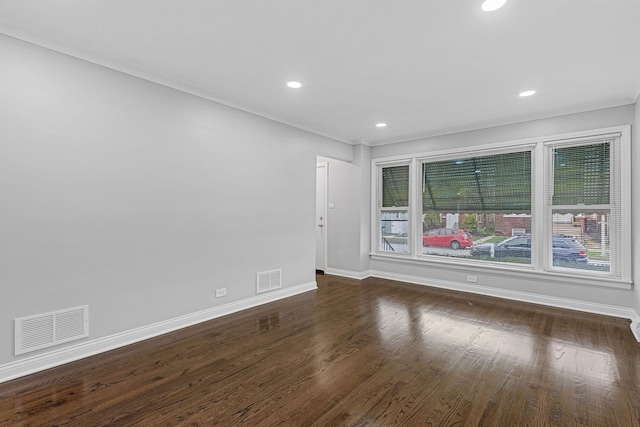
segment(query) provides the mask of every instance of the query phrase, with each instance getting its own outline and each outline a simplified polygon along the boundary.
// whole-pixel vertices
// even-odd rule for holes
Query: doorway
[[[316,272],[322,274],[325,272],[327,263],[327,175],[328,163],[318,163],[316,170],[316,230],[315,234],[316,242]]]

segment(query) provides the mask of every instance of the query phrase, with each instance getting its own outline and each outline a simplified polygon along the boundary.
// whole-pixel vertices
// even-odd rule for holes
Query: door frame
[[[328,264],[328,220],[327,216],[328,210],[328,174],[329,164],[326,162],[316,162],[316,209],[314,213],[315,227],[319,226],[318,212],[322,213],[322,228],[323,236],[321,244],[323,253],[322,260],[323,258],[323,266],[318,266],[318,259],[317,252],[319,244],[317,234],[315,235],[316,239],[316,271],[326,272]],[[318,206],[318,172],[319,168],[324,170],[322,186],[324,205],[322,206]]]

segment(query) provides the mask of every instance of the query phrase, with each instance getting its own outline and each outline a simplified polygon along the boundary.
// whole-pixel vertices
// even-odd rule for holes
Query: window
[[[593,283],[624,281],[630,283],[631,248],[630,225],[630,127],[625,127],[517,142],[487,145],[468,152],[451,150],[386,161],[374,161],[376,196],[376,225],[373,252],[413,259],[419,262],[454,262],[490,268],[497,266],[518,271],[591,278]]]
[[[409,208],[410,164],[380,166],[380,192],[379,197],[381,201],[378,212],[379,226],[379,251],[388,252],[409,253]]]
[[[532,154],[530,148],[524,151],[510,152],[501,152],[491,155],[460,157],[450,157],[444,160],[424,159],[421,163],[423,234],[422,254],[451,257],[471,257],[491,261],[530,263],[530,250],[528,260],[498,252],[498,258],[492,248],[484,247],[487,252],[470,250],[475,241],[480,244],[494,245],[517,233],[531,232],[531,178]],[[439,239],[430,238],[432,230],[446,235]]]
[[[620,276],[620,258],[617,253],[616,244],[620,239],[620,209],[618,197],[619,191],[612,176],[612,172],[617,173],[620,168],[616,147],[616,137],[601,139],[551,143],[547,145],[548,170],[547,179],[548,184],[547,197],[547,227],[553,235],[551,269],[566,268],[605,272]]]

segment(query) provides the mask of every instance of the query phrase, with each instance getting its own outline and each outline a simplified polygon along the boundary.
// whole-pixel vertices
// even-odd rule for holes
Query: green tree
[[[463,222],[462,220],[461,228],[468,231],[475,232],[477,231],[478,223],[475,217],[476,216],[472,214],[469,214],[465,215]]]
[[[424,215],[424,223],[423,221],[425,231],[437,228],[441,226],[440,214],[433,212],[425,212]]]

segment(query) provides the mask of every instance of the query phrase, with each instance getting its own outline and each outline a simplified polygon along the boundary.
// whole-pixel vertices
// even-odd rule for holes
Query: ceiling
[[[0,0],[0,32],[84,59],[342,141],[377,145],[570,113],[633,103],[640,93],[640,0],[510,0],[503,8],[491,13],[481,11],[482,0],[269,0]],[[285,84],[292,79],[302,82],[301,89],[290,89]],[[517,95],[528,88],[538,91],[525,99]],[[388,123],[386,128],[376,128],[378,121]]]

